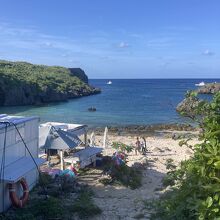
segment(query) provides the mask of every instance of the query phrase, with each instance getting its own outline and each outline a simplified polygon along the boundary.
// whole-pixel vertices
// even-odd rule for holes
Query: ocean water
[[[70,100],[67,102],[53,103],[42,106],[30,106],[8,107],[0,107],[0,113],[27,116],[39,116],[41,121],[41,122],[52,121],[89,124],[89,126],[124,125],[141,125],[150,124],[183,122],[185,119],[179,116],[176,112],[175,107],[184,97],[185,92],[190,89],[196,89],[195,84],[203,81],[207,82],[220,81],[215,79],[143,79],[111,79],[112,83],[111,85],[107,85],[108,80],[100,79],[94,79],[89,81],[91,84],[102,89],[102,93],[97,95]],[[94,106],[98,110],[95,112],[89,112],[87,108]]]

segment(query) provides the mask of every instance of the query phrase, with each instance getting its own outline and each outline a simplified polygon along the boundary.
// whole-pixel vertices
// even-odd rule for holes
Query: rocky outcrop
[[[188,97],[186,98],[181,102],[177,105],[176,110],[177,112],[181,113],[183,112],[190,115],[194,114],[198,106],[201,101],[201,99],[200,101],[197,97],[191,96],[193,97]]]
[[[74,76],[78,77],[79,79],[86,83],[88,83],[88,78],[84,71],[80,68],[69,68],[71,75]]]
[[[192,116],[195,115],[197,110],[200,103],[204,101],[204,100],[198,98],[197,95],[198,94],[214,94],[220,91],[220,83],[208,83],[194,91],[188,91],[188,92],[193,94],[194,92],[194,95],[190,96],[186,96],[186,98],[176,106],[176,111],[180,113],[184,113],[184,115]]]
[[[214,94],[220,91],[220,83],[209,83],[207,84],[206,84],[197,90],[199,94]]]

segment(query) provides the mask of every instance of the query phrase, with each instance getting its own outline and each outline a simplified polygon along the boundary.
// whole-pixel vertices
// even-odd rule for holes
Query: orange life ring
[[[9,186],[9,196],[11,201],[13,205],[14,206],[18,208],[21,208],[25,206],[23,205],[25,205],[27,201],[29,196],[29,192],[28,185],[25,179],[23,177],[19,182],[19,183],[22,187],[23,191],[23,194],[21,198],[18,198],[17,194],[16,193],[16,184],[14,183],[10,183]]]

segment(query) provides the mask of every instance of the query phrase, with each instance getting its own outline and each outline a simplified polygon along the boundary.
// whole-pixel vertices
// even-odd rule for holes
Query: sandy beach
[[[93,218],[98,220],[105,219],[148,219],[150,214],[145,208],[144,202],[159,198],[166,189],[162,186],[162,181],[167,172],[166,166],[165,164],[168,159],[173,159],[174,164],[178,166],[181,161],[189,158],[192,154],[192,150],[185,146],[179,147],[179,140],[175,140],[168,136],[169,131],[167,131],[166,135],[158,136],[153,135],[146,138],[147,144],[147,154],[143,155],[139,153],[136,156],[134,151],[128,154],[128,166],[138,166],[142,171],[142,185],[140,188],[133,190],[120,185],[109,185],[105,186],[98,181],[102,178],[102,172],[98,169],[92,168],[84,175],[79,177],[79,182],[87,184],[91,187],[94,192],[94,201],[102,210],[102,214]],[[119,141],[129,145],[134,145],[136,140],[136,136],[129,134],[121,136],[114,134],[108,136],[109,144],[109,148],[103,153],[110,156],[116,151],[111,148],[111,143]],[[102,146],[103,140],[103,136],[99,135],[96,135],[96,145]],[[198,143],[197,137],[188,142],[192,145]],[[171,134],[173,134],[172,130]]]

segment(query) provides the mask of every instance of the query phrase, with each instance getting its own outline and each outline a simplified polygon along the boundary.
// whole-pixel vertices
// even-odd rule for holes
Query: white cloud
[[[47,47],[54,47],[53,43],[49,42],[45,42],[44,45]]]
[[[213,52],[208,49],[207,49],[201,54],[208,56],[212,56],[216,53]]]
[[[125,42],[121,41],[123,42],[119,42],[121,43],[117,46],[120,48],[125,48],[129,47],[129,44]]]

